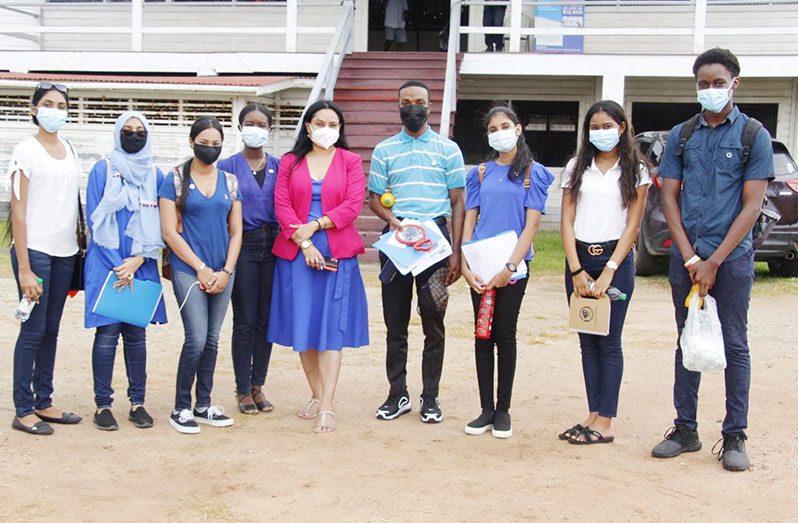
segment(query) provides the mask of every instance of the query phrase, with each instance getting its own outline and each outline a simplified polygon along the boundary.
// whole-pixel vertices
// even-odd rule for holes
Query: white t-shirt
[[[583,176],[577,200],[574,229],[576,239],[585,242],[605,242],[619,239],[627,224],[627,209],[623,207],[621,190],[619,184],[621,173],[621,168],[618,162],[604,174],[598,169],[594,160]],[[571,159],[563,171],[561,186],[564,189],[568,187],[577,159]],[[637,187],[651,184],[652,180],[646,167],[641,164],[641,176]]]
[[[78,248],[76,234],[79,183],[81,168],[68,142],[61,140],[67,153],[63,160],[54,159],[34,136],[16,144],[8,173],[9,178],[20,170],[29,180],[26,213],[27,237],[27,248],[61,258],[77,254]],[[15,195],[19,195],[19,178],[16,174],[13,189]]]
[[[408,5],[406,0],[388,0],[386,8],[384,23],[385,27],[394,28],[405,28],[404,12],[408,10]]]

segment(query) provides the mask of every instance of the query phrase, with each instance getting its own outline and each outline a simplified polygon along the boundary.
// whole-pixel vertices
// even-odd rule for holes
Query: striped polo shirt
[[[463,157],[459,147],[452,141],[437,134],[428,126],[426,132],[417,138],[413,138],[403,130],[398,134],[383,141],[375,147],[372,157],[368,183],[368,190],[381,196],[389,188],[395,196],[395,203],[392,209],[394,215],[404,218],[432,218],[451,215],[450,189],[465,188],[466,176]]]

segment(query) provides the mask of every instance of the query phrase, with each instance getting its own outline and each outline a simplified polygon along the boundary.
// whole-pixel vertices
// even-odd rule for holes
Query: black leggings
[[[497,348],[498,372],[497,399],[495,410],[509,411],[516,363],[517,345],[516,338],[517,324],[520,308],[528,281],[528,277],[496,290],[496,297],[491,335],[490,339],[475,338],[475,357],[481,407],[483,409],[494,410],[493,382],[494,370],[494,355],[493,346]],[[471,294],[475,320],[478,312],[481,296],[472,290]]]

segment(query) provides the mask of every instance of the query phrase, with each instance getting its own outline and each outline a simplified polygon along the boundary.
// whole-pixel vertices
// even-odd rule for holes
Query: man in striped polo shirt
[[[408,347],[408,332],[414,279],[418,297],[418,308],[425,337],[422,370],[423,389],[420,405],[420,414],[422,422],[435,423],[444,420],[437,399],[443,361],[445,337],[444,318],[446,307],[446,288],[460,277],[460,251],[464,217],[464,190],[466,178],[462,153],[454,142],[434,132],[427,122],[430,109],[430,90],[422,81],[407,81],[399,90],[399,107],[403,128],[400,133],[383,141],[374,148],[369,176],[370,206],[373,212],[387,223],[385,231],[399,227],[403,218],[433,219],[451,242],[453,253],[448,259],[436,264],[414,278],[411,274],[401,276],[384,255],[380,253],[383,313],[387,331],[386,367],[390,388],[388,399],[377,411],[378,419],[393,420],[412,409],[406,383],[406,366]],[[388,190],[392,191],[396,201],[392,208],[385,208],[379,198]],[[452,221],[451,240],[446,227],[449,215]]]

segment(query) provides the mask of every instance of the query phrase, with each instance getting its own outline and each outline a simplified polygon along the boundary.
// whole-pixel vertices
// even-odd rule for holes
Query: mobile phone
[[[324,264],[323,268],[328,271],[335,272],[338,270],[339,262],[336,258],[326,256],[323,258]]]

